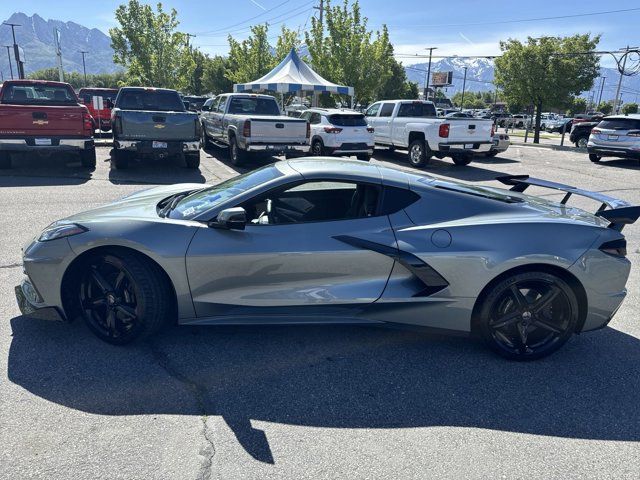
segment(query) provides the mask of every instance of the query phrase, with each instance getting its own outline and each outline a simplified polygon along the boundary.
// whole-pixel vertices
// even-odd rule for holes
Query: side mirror
[[[246,225],[246,211],[241,207],[236,207],[223,210],[218,214],[215,221],[209,223],[209,226],[213,228],[218,228],[232,230],[244,230]]]

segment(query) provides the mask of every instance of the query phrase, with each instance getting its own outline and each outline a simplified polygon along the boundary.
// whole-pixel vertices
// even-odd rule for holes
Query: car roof
[[[356,114],[365,116],[364,114],[355,110],[349,109],[325,108],[319,108],[316,107],[305,110],[303,113],[309,112],[325,114],[326,115],[351,115]]]
[[[162,88],[148,87],[130,86],[126,86],[128,87],[123,87],[119,90],[136,91],[159,91],[170,92],[174,92],[178,93],[176,90],[172,89]]]
[[[4,80],[3,85],[6,86],[11,84],[16,85],[39,85],[60,86],[70,86],[70,84],[66,82],[53,81],[49,80],[27,79],[13,79],[9,80]]]
[[[627,119],[640,120],[640,114],[630,114],[626,115],[613,115],[604,117],[603,120],[620,119]]]

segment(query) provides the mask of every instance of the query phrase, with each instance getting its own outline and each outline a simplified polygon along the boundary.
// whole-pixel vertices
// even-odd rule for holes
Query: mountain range
[[[75,71],[82,72],[82,51],[86,51],[86,73],[111,73],[121,68],[113,63],[113,52],[110,45],[110,38],[100,30],[88,28],[74,22],[64,22],[57,20],[46,20],[36,14],[30,16],[19,12],[13,14],[6,22],[21,24],[16,29],[16,39],[19,45],[23,47],[26,59],[25,70],[27,74],[36,70],[56,66],[56,60],[53,31],[56,27],[60,32],[60,38],[64,71]],[[467,67],[466,91],[493,91],[494,66],[492,60],[484,58],[453,58],[433,60],[431,72],[446,71],[453,71],[453,85],[445,90],[448,96],[462,90],[464,73],[464,67]],[[617,70],[609,68],[601,68],[600,75],[606,77],[602,100],[614,99],[619,74]],[[637,101],[640,96],[640,75],[623,78],[623,102]],[[404,61],[407,78],[423,88],[428,65],[426,62],[412,64]],[[0,47],[12,44],[11,28],[3,25],[0,29]],[[10,77],[7,56],[0,49],[0,68],[5,78]],[[594,87],[595,95],[599,95],[600,79],[596,79]],[[583,96],[588,98],[592,93],[584,91]],[[10,54],[13,62],[13,50]]]

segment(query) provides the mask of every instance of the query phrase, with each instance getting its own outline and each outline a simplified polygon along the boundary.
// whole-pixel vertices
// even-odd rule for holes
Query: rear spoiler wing
[[[601,206],[594,214],[603,218],[610,222],[609,228],[621,231],[624,225],[634,223],[640,216],[640,206],[633,206],[625,201],[608,196],[598,192],[594,192],[563,184],[531,177],[527,175],[508,175],[495,177],[497,180],[506,185],[511,185],[510,191],[522,193],[530,186],[535,186],[567,192],[560,203],[565,205],[573,194],[585,197],[600,202]]]

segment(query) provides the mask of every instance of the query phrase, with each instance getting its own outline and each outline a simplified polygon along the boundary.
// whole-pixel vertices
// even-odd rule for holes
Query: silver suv
[[[618,115],[605,117],[597,126],[592,129],[588,142],[587,147],[589,158],[592,162],[598,162],[603,157],[613,157],[626,158],[640,160],[640,114],[632,114],[630,115]]]

